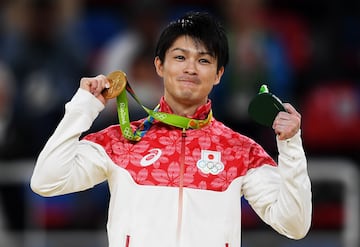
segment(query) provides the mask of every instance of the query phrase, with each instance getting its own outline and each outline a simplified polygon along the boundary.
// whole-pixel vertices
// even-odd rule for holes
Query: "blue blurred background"
[[[211,95],[215,117],[234,129],[255,139],[275,158],[277,153],[273,131],[256,124],[248,117],[247,106],[262,84],[267,84],[271,92],[286,102],[291,102],[302,115],[302,132],[305,150],[309,160],[309,170],[313,185],[314,206],[313,225],[307,237],[300,241],[289,240],[280,236],[261,222],[244,200],[243,205],[243,247],[278,246],[289,247],[304,246],[359,247],[359,219],[360,107],[360,1],[305,0],[135,0],[0,0],[0,246],[28,247],[77,246],[107,246],[105,231],[109,193],[105,183],[97,186],[93,190],[54,198],[41,198],[29,190],[29,180],[37,155],[59,122],[64,112],[64,105],[76,91],[81,77],[107,73],[119,69],[125,71],[132,86],[144,105],[151,107],[156,105],[162,93],[162,83],[153,66],[154,49],[159,33],[168,22],[191,10],[205,10],[218,17],[226,26],[230,44],[230,64],[227,68],[221,83],[215,87]],[[112,100],[96,121],[90,131],[95,131],[108,125],[117,123],[115,104]],[[130,99],[130,118],[135,119],[145,116],[143,110]]]

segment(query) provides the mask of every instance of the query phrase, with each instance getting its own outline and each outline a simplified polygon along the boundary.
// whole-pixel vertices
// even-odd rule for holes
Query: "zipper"
[[[130,235],[126,235],[126,238],[125,247],[129,247],[130,245]]]
[[[186,130],[184,127],[182,130],[181,138],[181,142],[180,161],[180,165],[179,184],[178,203],[178,211],[177,236],[177,240],[179,241],[181,233],[183,208],[183,197],[184,181],[185,159],[185,148]]]

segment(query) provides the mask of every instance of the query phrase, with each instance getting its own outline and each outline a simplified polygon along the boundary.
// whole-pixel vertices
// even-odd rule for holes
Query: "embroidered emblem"
[[[149,166],[156,162],[160,157],[162,153],[161,149],[155,148],[150,150],[149,149],[149,153],[143,157],[140,161],[140,165],[144,167]]]
[[[197,166],[203,173],[207,174],[212,173],[210,174],[216,175],[220,173],[224,169],[224,165],[221,161],[221,153],[219,152],[207,150],[201,150],[201,159],[197,161]]]

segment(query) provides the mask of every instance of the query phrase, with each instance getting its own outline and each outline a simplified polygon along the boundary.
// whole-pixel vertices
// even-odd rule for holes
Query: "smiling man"
[[[170,105],[174,113],[176,114],[185,116],[194,114],[198,107],[207,104],[208,96],[213,86],[218,84],[224,71],[224,67],[217,69],[217,59],[214,54],[210,53],[205,45],[200,43],[187,34],[177,38],[172,45],[167,51],[164,57],[160,58],[158,55],[155,59],[155,65],[157,72],[164,80],[165,89],[164,96],[165,101]]]
[[[273,125],[279,152],[278,162],[274,161],[261,146],[249,138],[231,130],[213,117],[208,96],[214,86],[219,84],[228,61],[228,42],[222,25],[208,13],[190,13],[166,26],[159,39],[154,62],[157,73],[164,81],[164,94],[154,112],[172,119],[170,124],[158,118],[149,117],[131,123],[132,131],[141,133],[140,138],[135,141],[125,138],[118,124],[80,138],[81,134],[90,128],[93,122],[107,102],[102,93],[110,84],[105,75],[81,79],[80,88],[66,107],[65,115],[39,156],[32,176],[31,187],[37,193],[44,196],[54,196],[88,189],[107,180],[111,194],[107,228],[110,247],[120,246],[133,247],[188,247],[193,246],[226,247],[241,246],[241,196],[245,197],[261,219],[281,234],[298,240],[307,234],[311,220],[311,186],[307,171],[307,164],[300,136],[300,114],[289,104],[284,105],[287,111],[278,114]]]

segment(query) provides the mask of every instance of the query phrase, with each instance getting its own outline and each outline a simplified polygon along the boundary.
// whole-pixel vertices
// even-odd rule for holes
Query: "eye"
[[[174,57],[175,59],[176,60],[181,61],[185,60],[185,57],[182,55],[178,55]]]
[[[210,64],[210,60],[204,58],[200,58],[202,59],[199,59],[199,62],[202,64]]]

